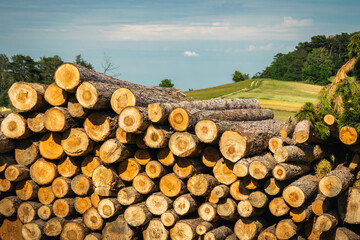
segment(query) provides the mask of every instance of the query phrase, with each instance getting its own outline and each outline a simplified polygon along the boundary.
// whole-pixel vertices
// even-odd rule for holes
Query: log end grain
[[[345,126],[341,128],[339,134],[339,138],[341,142],[347,145],[352,145],[356,143],[358,139],[358,134],[355,128],[349,126]]]
[[[97,142],[106,140],[106,138],[110,135],[111,135],[112,128],[112,124],[110,118],[105,114],[98,112],[93,112],[87,116],[84,122],[84,128],[89,138]]]
[[[49,133],[44,134],[40,141],[39,148],[40,153],[44,158],[52,160],[59,159],[65,154],[65,153],[61,145],[61,136],[57,133],[51,132],[47,132]]]
[[[148,222],[149,222],[152,217],[151,213],[150,213],[145,204],[141,203],[140,204],[134,205],[129,206],[125,211],[124,213],[124,217],[127,223],[131,226],[135,227],[139,227],[144,225]]]
[[[20,110],[25,111],[29,111],[35,108],[38,103],[39,105],[39,98],[43,98],[42,97],[31,85],[24,82],[15,82],[10,88],[8,91],[8,95],[11,102],[14,107]]]
[[[121,112],[119,116],[119,127],[123,130],[129,133],[134,133],[138,132],[139,128],[143,125],[143,120],[144,120],[142,115],[138,108],[134,107],[125,107]]]
[[[26,121],[28,126],[30,130],[36,133],[42,133],[47,131],[44,124],[44,113],[40,112],[34,112],[28,117]]]
[[[30,168],[30,175],[33,180],[40,185],[43,185],[50,184],[57,175],[57,171],[56,166],[55,164],[42,158],[39,158]]]
[[[84,129],[80,128],[70,128],[64,133],[62,137],[61,144],[65,153],[69,156],[77,157],[78,156],[83,156],[87,154],[92,151],[93,147],[93,143],[89,138]]]
[[[122,110],[126,107],[131,106],[135,106],[136,104],[136,98],[134,94],[130,89],[126,88],[119,88],[112,94],[110,102],[112,109],[118,114],[120,114]]]
[[[60,65],[55,72],[54,77],[55,83],[61,88],[67,91],[72,91],[79,85],[80,81],[80,72],[76,66],[74,64],[70,63],[65,63],[61,65]]]
[[[163,112],[160,104],[158,103],[153,103],[148,105],[148,114],[149,118],[152,122],[157,123],[161,121],[164,117],[164,113]]]
[[[170,124],[175,130],[180,132],[182,131],[186,131],[188,127],[190,118],[189,117],[188,112],[183,108],[174,108],[176,109],[172,110],[168,118]]]
[[[173,174],[168,174],[164,176],[163,176],[160,181],[160,189],[163,194],[169,197],[175,197],[179,195],[183,192],[186,187],[184,183],[177,177]]]
[[[63,90],[63,89],[59,87],[54,83],[52,83],[47,87],[45,92],[44,95],[45,100],[51,105],[56,106],[60,106],[66,103],[67,97],[67,92]]]
[[[90,109],[94,107],[100,97],[96,88],[92,83],[88,82],[82,82],[78,87],[76,91],[76,98],[79,103],[84,107]]]
[[[175,132],[171,137],[169,143],[169,147],[172,153],[177,156],[181,157],[185,157],[193,155],[197,151],[198,143],[196,138],[191,134],[187,132]]]
[[[58,107],[54,107],[49,109],[44,113],[44,124],[47,130],[54,132],[61,132],[65,130],[66,122],[67,121],[66,116],[63,111],[61,111]]]
[[[6,137],[14,139],[23,138],[29,136],[30,131],[28,129],[26,121],[24,117],[17,113],[11,113],[5,117],[1,123],[1,131]]]
[[[218,130],[216,125],[213,121],[209,120],[200,120],[195,126],[195,132],[197,136],[200,140],[201,141],[205,143],[213,143],[218,137]]]
[[[220,140],[219,144],[221,152],[224,157],[232,162],[236,162],[241,158],[243,157],[245,152],[246,152],[246,148],[247,144],[246,143],[246,139],[238,133],[233,131],[225,131],[221,137]]]
[[[341,179],[338,176],[332,175],[328,176],[327,176],[321,179],[319,183],[319,189],[321,193],[328,197],[334,197],[338,195],[342,190],[342,188],[343,188]]]

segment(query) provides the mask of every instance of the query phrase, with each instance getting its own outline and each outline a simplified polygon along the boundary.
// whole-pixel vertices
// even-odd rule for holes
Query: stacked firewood
[[[131,239],[257,239],[360,239],[351,224],[360,224],[359,189],[353,186],[357,167],[358,155],[354,155],[351,162],[340,165],[320,179],[313,171],[312,164],[326,157],[340,146],[326,144],[320,145],[312,140],[307,121],[285,123],[274,119],[272,110],[262,109],[257,99],[229,99],[195,100],[186,98],[180,90],[173,88],[147,87],[119,80],[72,63],[65,63],[58,68],[54,77],[55,82],[48,86],[42,84],[18,82],[9,89],[9,98],[18,111],[1,118],[0,147],[0,214],[3,219],[0,228],[0,239]]]

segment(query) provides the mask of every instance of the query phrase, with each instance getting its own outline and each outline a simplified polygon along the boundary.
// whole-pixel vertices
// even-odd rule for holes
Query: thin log
[[[217,214],[222,218],[229,221],[236,221],[238,218],[239,220],[239,215],[237,211],[237,205],[235,201],[231,198],[225,198],[221,200],[220,200],[217,206]]]
[[[55,132],[63,132],[70,128],[75,127],[79,124],[78,123],[69,113],[67,109],[68,108],[60,107],[55,107],[48,109],[44,114],[44,124],[46,128],[50,131]]]
[[[221,183],[227,185],[229,185],[236,181],[238,177],[233,173],[234,164],[232,162],[225,160],[219,160],[214,167],[213,170],[214,177]]]
[[[106,167],[102,165],[101,165],[95,169],[93,173],[92,180],[93,183],[95,188],[95,193],[101,196],[110,196],[115,195],[115,191],[119,189],[124,186],[124,184],[114,170],[111,168]]]
[[[65,224],[63,227],[63,229],[60,235],[60,239],[67,239],[80,240],[84,239],[87,234],[88,234],[89,230],[84,224],[82,218],[76,218],[78,219],[73,219],[66,223]]]
[[[74,207],[77,213],[82,214],[84,214],[88,209],[92,207],[92,205],[90,197],[86,196],[84,197],[77,197],[75,198]]]
[[[143,195],[138,192],[137,192],[135,188],[131,186],[127,187],[120,189],[117,195],[117,198],[120,204],[124,206],[127,206],[132,205],[139,202],[143,200]]]
[[[201,222],[198,226],[197,224],[196,231],[196,232],[199,236],[203,236],[208,232],[214,229],[216,226],[215,224],[210,222],[204,221],[205,222]]]
[[[45,187],[40,187],[38,191],[38,198],[41,203],[45,205],[51,204],[55,199],[55,196],[52,190],[51,186],[43,186]]]
[[[45,84],[25,82],[15,82],[8,91],[8,95],[11,102],[14,107],[22,111],[32,111],[42,109],[47,105],[46,101],[44,100],[44,96],[45,90],[47,86]]]
[[[302,145],[300,146],[288,146],[282,147],[276,150],[274,157],[278,163],[287,162],[303,162],[310,163],[316,160],[323,158],[326,154],[326,150],[322,147],[318,145]]]
[[[68,197],[73,195],[73,191],[71,189],[71,178],[59,177],[55,179],[54,180],[51,185],[53,193],[54,193],[55,197],[59,198]]]
[[[338,195],[342,192],[346,190],[353,182],[354,180],[354,176],[347,167],[343,166],[344,165],[339,165],[338,167],[329,173],[319,181],[319,189],[321,193],[328,197],[334,197]]]
[[[230,194],[234,199],[239,201],[240,200],[246,200],[248,199],[250,194],[250,190],[246,188],[243,181],[239,180],[237,180],[237,181],[231,184],[230,187]]]
[[[84,108],[77,100],[75,97],[71,97],[68,101],[67,106],[68,111],[70,115],[74,118],[83,119],[85,119],[88,113],[88,109]]]
[[[30,180],[26,180],[24,181],[18,182],[16,186],[16,191],[15,189],[16,194],[21,200],[26,201],[34,199],[38,196],[37,195],[39,187],[34,181]]]
[[[97,209],[102,218],[107,219],[111,217],[120,213],[122,209],[122,207],[116,198],[103,198],[99,203]]]
[[[161,192],[168,197],[176,197],[186,192],[187,191],[186,186],[183,181],[178,178],[175,174],[167,174],[160,179],[160,184],[159,184]]]
[[[120,178],[124,181],[133,181],[135,177],[139,174],[142,169],[140,164],[137,162],[136,162],[134,158],[128,158],[123,161],[122,160],[118,166],[118,174]]]
[[[275,153],[276,150],[281,147],[289,145],[294,145],[297,143],[292,139],[287,137],[287,138],[278,137],[274,137],[269,140],[269,150],[273,153]]]
[[[26,166],[20,165],[11,165],[7,167],[4,174],[5,178],[9,180],[10,181],[14,181],[16,182],[21,181],[29,177],[30,173],[29,175],[30,170]]]
[[[75,176],[71,181],[71,188],[74,193],[80,196],[83,196],[91,194],[93,191],[93,184],[90,178],[82,174]]]
[[[101,165],[101,161],[99,157],[92,156],[88,156],[82,161],[81,166],[81,172],[86,176],[91,178],[95,169],[99,166]]]
[[[112,138],[116,136],[116,134],[115,130],[117,129],[118,125],[117,120],[118,122],[118,116],[113,114],[106,113],[100,112],[92,112],[85,118],[84,125],[84,129],[89,138],[97,142],[105,141],[107,139]]]
[[[254,239],[259,235],[259,233],[263,231],[267,225],[265,221],[263,219],[255,218],[245,219],[247,218],[241,218],[235,223],[234,230],[234,231],[239,240],[243,240]]]
[[[243,200],[239,202],[237,206],[237,211],[241,217],[242,217],[246,218],[259,216],[263,214],[265,209],[256,208],[252,206],[249,200]]]
[[[35,163],[31,165],[30,169],[30,173],[31,179],[35,181],[37,184],[42,185],[46,185],[51,183],[57,176],[57,169],[55,164],[42,158],[39,158]]]
[[[15,183],[12,182],[7,179],[3,176],[1,176],[0,179],[0,192],[14,192],[15,188]]]
[[[172,227],[179,220],[179,216],[176,214],[175,210],[172,209],[167,211],[161,215],[161,221],[164,225],[164,226],[168,227]]]
[[[331,209],[334,202],[332,198],[327,197],[324,195],[320,193],[319,195],[318,193],[315,199],[312,203],[312,210],[314,213],[314,214],[318,216],[324,213],[329,211]]]
[[[95,193],[93,193],[90,195],[90,199],[92,206],[97,207],[99,202],[101,201],[102,197]]]
[[[138,227],[143,226],[151,220],[152,216],[151,212],[149,211],[144,202],[129,206],[125,211],[124,214],[125,221],[131,226],[134,227]]]
[[[7,217],[11,217],[12,216],[16,213],[18,208],[21,203],[21,199],[19,197],[15,196],[8,196],[10,197],[6,197],[0,200],[0,212],[3,216]]]
[[[297,123],[297,119],[294,117],[289,117],[284,126],[280,129],[279,133],[282,138],[291,138],[295,129],[295,127]]]
[[[280,181],[282,181],[292,179],[298,176],[304,175],[307,172],[311,170],[311,166],[307,163],[295,162],[292,162],[288,163],[280,163],[275,166],[271,174],[275,177],[274,178]]]
[[[49,220],[50,218],[55,217],[55,216],[52,209],[52,205],[42,205],[42,206],[38,208],[37,215],[38,213],[39,218],[45,221]]]
[[[202,203],[198,209],[198,213],[199,217],[205,221],[210,222],[217,220],[217,205],[214,203],[208,202],[204,202],[206,203]]]
[[[195,135],[188,132],[175,132],[171,137],[169,143],[169,147],[172,153],[177,156],[182,157],[193,157],[198,156],[200,155],[203,148],[203,145]]]
[[[94,231],[101,230],[102,230],[104,222],[103,218],[102,218],[97,209],[98,208],[92,207],[91,206],[84,214],[84,223],[86,227]]]
[[[212,176],[208,174],[198,174],[196,175],[191,177],[187,182],[187,187],[190,193],[196,196],[207,196],[216,185],[218,185],[218,181]]]
[[[75,200],[72,198],[61,198],[63,199],[58,199],[54,201],[53,206],[53,210],[54,214],[58,217],[62,217],[63,218],[68,217],[74,214],[75,214],[75,210],[74,205]]]
[[[233,173],[238,177],[244,177],[249,175],[249,167],[250,163],[256,159],[256,157],[248,157],[250,158],[245,158],[241,159],[235,163],[233,169]]]
[[[145,134],[144,137],[144,141],[147,146],[151,148],[163,148],[168,146],[169,140],[172,134],[173,134],[173,130],[172,132],[169,127],[165,127],[159,126],[150,125],[147,129]]]
[[[249,167],[249,172],[250,176],[258,180],[263,179],[271,175],[271,171],[272,171],[276,164],[275,158],[273,157],[271,153],[264,153],[264,154],[256,156],[250,164]]]
[[[347,145],[353,145],[358,142],[358,134],[355,128],[354,128],[350,126],[345,126],[341,128],[339,134],[339,138],[341,142]]]
[[[109,164],[119,162],[125,159],[133,156],[133,149],[128,146],[126,146],[118,141],[115,137],[106,141],[101,145],[100,150],[100,158],[105,164]]]
[[[80,173],[80,169],[78,160],[67,156],[59,161],[57,165],[57,170],[60,175],[64,177],[68,177],[70,178]]]
[[[233,233],[232,229],[228,226],[222,226],[212,230],[205,234],[204,239],[205,240],[223,240],[228,236],[232,234],[234,234]]]
[[[21,165],[28,166],[30,165],[34,162],[40,157],[39,147],[39,143],[40,142],[28,139],[26,140],[20,141],[16,144],[15,149],[15,154],[14,154],[16,162]]]
[[[8,115],[2,120],[1,125],[1,131],[4,136],[11,139],[24,139],[29,137],[34,133],[28,128],[26,120],[23,116],[18,113],[13,112]]]
[[[222,185],[218,185],[213,188],[211,192],[214,197],[219,198],[217,199],[223,198],[228,196],[230,192],[230,188],[228,186],[221,184]]]
[[[269,205],[269,209],[272,215],[276,216],[277,217],[283,216],[287,214],[290,210],[290,208],[287,204],[283,198],[284,197],[277,197],[270,201]]]
[[[150,125],[150,121],[147,114],[146,108],[142,107],[127,107],[123,109],[119,115],[119,127],[126,132],[131,133],[140,133],[146,130],[146,128]]]
[[[325,232],[330,230],[334,228],[338,225],[339,221],[339,217],[336,211],[330,211],[328,212],[323,214],[317,217],[315,223],[314,222],[314,227],[315,231],[321,232]]]
[[[290,206],[295,207],[300,207],[308,199],[317,192],[318,181],[316,176],[312,175],[305,175],[292,183],[283,190],[283,194],[284,199]]]
[[[249,201],[252,206],[256,208],[263,208],[268,206],[269,199],[268,198],[268,197],[264,192],[260,191],[253,191],[255,192],[251,192],[249,196]]]
[[[293,139],[298,143],[303,143],[311,141],[314,137],[313,128],[314,128],[312,123],[308,120],[302,120],[296,124],[293,134]]]
[[[160,192],[158,192],[150,195],[146,200],[146,202],[145,202],[148,209],[152,214],[160,216],[168,210],[172,208],[173,204],[173,200],[169,198]]]
[[[44,94],[44,98],[50,105],[55,106],[60,106],[64,105],[67,101],[67,92],[62,89],[59,87],[54,83],[53,83],[48,86],[47,87]]]
[[[47,159],[54,160],[59,159],[65,155],[65,153],[61,145],[61,135],[57,133],[51,132],[49,132],[44,134],[40,141],[39,145],[39,149],[41,156]]]
[[[38,209],[42,206],[42,204],[37,202],[33,202],[27,201],[29,202],[24,202],[20,204],[17,210],[17,215],[21,222],[24,223],[28,223],[38,219],[38,215],[37,213]]]

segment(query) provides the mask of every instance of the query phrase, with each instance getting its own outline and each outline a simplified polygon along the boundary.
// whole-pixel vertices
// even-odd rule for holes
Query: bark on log
[[[10,182],[10,181],[3,176],[1,176],[0,179],[0,192],[13,192],[15,189],[15,183]]]
[[[65,153],[61,145],[61,135],[57,133],[51,132],[47,132],[49,133],[44,134],[40,141],[39,148],[40,153],[42,157],[52,160],[59,159],[65,155]]]
[[[293,139],[289,138],[274,137],[269,140],[269,150],[273,153],[275,153],[278,148],[289,145],[295,145],[296,143]]]
[[[334,202],[332,198],[327,197],[324,195],[320,193],[319,195],[318,193],[315,199],[313,203],[312,201],[312,210],[314,213],[314,214],[318,216],[330,210]]]
[[[93,191],[93,184],[90,178],[82,174],[75,176],[71,181],[71,188],[74,193],[80,196],[83,196],[91,194]]]
[[[230,192],[230,188],[228,186],[221,184],[222,185],[218,185],[213,188],[211,192],[214,197],[219,198],[217,199],[223,198],[228,196]]]
[[[169,140],[172,134],[173,134],[173,130],[172,132],[169,127],[158,126],[150,125],[147,129],[145,134],[144,137],[144,141],[147,146],[151,148],[164,148],[168,146]]]
[[[284,199],[290,206],[295,207],[300,207],[308,199],[314,194],[317,192],[318,188],[317,189],[318,182],[317,177],[313,175],[305,175],[292,183],[283,190],[283,194]]]
[[[288,219],[282,219],[276,226],[276,231],[275,229],[276,237],[279,239],[289,239],[297,234],[300,229],[300,225],[295,224],[292,220]]]
[[[148,209],[152,214],[160,216],[168,210],[172,208],[173,204],[173,200],[169,198],[160,192],[158,192],[150,195],[146,200],[146,202],[145,202]]]
[[[86,227],[94,231],[102,230],[104,222],[103,218],[100,215],[97,209],[98,208],[92,207],[85,212],[83,217],[84,219],[84,223]]]
[[[354,176],[347,167],[343,166],[344,165],[339,165],[338,167],[329,173],[319,181],[319,189],[321,193],[328,197],[334,197],[338,195],[342,192],[346,190],[353,182],[354,180]]]
[[[305,175],[303,174],[311,170],[311,166],[307,163],[295,162],[291,162],[289,163],[280,163],[275,166],[271,174],[275,177],[274,178],[280,181],[282,181],[292,179],[298,176]]]
[[[357,240],[360,239],[360,235],[352,231],[347,228],[343,227],[340,227],[336,229],[335,235],[335,239],[353,240]]]
[[[188,132],[175,132],[171,137],[169,141],[169,147],[172,153],[177,156],[182,157],[193,157],[198,156],[200,155],[203,148],[203,145],[195,135]]]
[[[214,177],[221,183],[227,185],[229,185],[236,181],[238,177],[233,173],[234,164],[232,162],[225,160],[219,160],[214,167],[213,170]]]
[[[67,156],[59,161],[57,165],[57,170],[60,175],[64,177],[68,177],[70,178],[80,173],[80,169],[78,159],[75,159]]]
[[[280,181],[274,178],[270,178],[265,182],[264,186],[264,190],[268,195],[275,196],[279,194],[288,184],[288,182],[286,181]]]
[[[117,200],[116,198],[103,198],[99,203],[97,209],[102,218],[107,219],[121,212],[122,208],[120,204]]]
[[[249,200],[243,200],[239,202],[237,206],[237,211],[241,217],[246,218],[252,217],[256,217],[261,215],[265,212],[264,210],[266,209],[255,208],[252,206]]]
[[[204,166],[200,163],[198,159],[185,157],[187,158],[178,158],[175,163],[173,167],[173,171],[179,178],[184,179],[190,178],[192,176],[198,173],[200,173],[204,171]]]
[[[247,218],[241,218],[236,222],[234,227],[234,231],[239,240],[246,240],[255,239],[259,234],[259,233],[263,231],[267,224],[266,223],[263,219],[255,218],[245,219]]]
[[[290,211],[290,215],[292,220],[296,223],[300,223],[308,221],[313,215],[312,206],[313,200],[314,202],[315,197],[314,197],[310,199],[304,204],[301,207],[297,208],[292,208]]]
[[[88,234],[89,230],[84,224],[82,218],[78,218],[70,221],[64,224],[63,229],[60,235],[60,239],[67,240],[80,240],[84,239],[87,234]]]
[[[36,220],[36,221],[29,223],[24,224],[22,228],[22,235],[25,240],[40,240],[42,237],[44,233],[44,228],[46,223],[42,220]]]
[[[102,165],[101,165],[95,169],[93,173],[92,179],[94,186],[95,187],[94,192],[100,196],[112,196],[116,194],[115,191],[119,189],[124,186],[124,184],[114,170],[111,168],[106,167]]]
[[[26,120],[23,116],[18,113],[13,112],[15,113],[11,113],[4,118],[1,123],[1,131],[4,136],[11,139],[22,139],[30,137],[33,133],[28,127],[27,124]]]
[[[68,101],[67,108],[69,113],[73,118],[84,119],[85,119],[88,113],[88,109],[84,108],[77,100],[75,97],[71,97]]]
[[[70,185],[71,183],[71,178],[59,177],[55,179],[54,180],[51,185],[53,193],[54,193],[55,197],[59,198],[68,197],[73,195],[73,192]]]
[[[38,186],[34,181],[30,180],[27,180],[17,183],[15,193],[16,191],[16,194],[21,200],[26,201],[34,199],[37,197],[38,190],[39,188]]]
[[[37,184],[41,185],[45,185],[50,184],[57,175],[57,171],[56,166],[53,162],[48,161],[42,158],[39,158],[35,163],[31,165],[30,169],[30,173],[31,179],[35,181]]]
[[[187,191],[186,186],[183,181],[178,178],[175,174],[167,174],[160,179],[160,184],[159,184],[161,192],[168,197],[176,197],[186,192]]]
[[[152,219],[147,226],[143,232],[143,239],[146,240],[167,240],[169,237],[169,232],[164,226],[160,219]]]
[[[237,180],[237,181],[231,184],[230,189],[230,194],[234,199],[239,201],[242,200],[246,200],[248,199],[250,194],[250,190],[246,188],[245,187],[244,182],[240,180]]]
[[[47,105],[46,101],[44,100],[44,96],[46,85],[38,83],[20,82],[15,82],[8,91],[8,95],[11,102],[14,107],[22,111],[32,111],[42,109]]]
[[[93,141],[89,138],[84,129],[80,128],[72,128],[70,129],[69,129],[64,133],[62,137],[61,144],[65,153],[69,156],[75,157],[88,155],[93,149],[94,145]]]
[[[8,217],[9,217],[13,216],[16,212],[21,202],[21,200],[19,197],[15,196],[8,196],[10,197],[6,197],[0,200],[0,212],[3,216]]]
[[[321,232],[325,232],[330,230],[334,228],[338,225],[339,221],[339,217],[336,211],[330,211],[328,212],[323,214],[317,217],[315,223],[314,222],[314,227],[315,231]]]
[[[202,162],[205,166],[210,167],[214,167],[217,161],[221,159],[222,159],[219,149],[215,147],[211,146],[206,146],[203,151],[202,154]]]
[[[197,224],[196,231],[196,232],[199,236],[203,236],[208,232],[215,228],[217,226],[213,223],[209,223],[211,222],[203,221],[205,222],[201,222],[198,226]]]
[[[269,205],[269,209],[272,215],[276,216],[277,217],[283,216],[287,214],[290,210],[290,208],[287,204],[283,198],[284,197],[277,197],[270,201]]]
[[[149,211],[144,202],[129,206],[125,211],[124,214],[125,221],[131,226],[134,227],[138,227],[143,226],[149,222],[151,220],[152,216],[151,212]]]
[[[51,218],[56,216],[53,214],[52,205],[43,205],[38,209],[37,213],[39,217],[39,218],[45,221],[49,220]]]
[[[148,176],[153,179],[160,178],[166,174],[167,174],[167,170],[165,168],[160,162],[153,160],[148,162],[145,167],[145,171]]]
[[[37,202],[33,202],[27,201],[29,202],[24,202],[20,204],[17,210],[17,215],[21,222],[25,224],[31,222],[35,220],[39,217],[37,213],[38,209],[42,206],[42,204]]]
[[[233,173],[238,177],[245,177],[249,175],[249,167],[250,163],[256,159],[256,157],[248,157],[250,158],[245,158],[241,159],[235,163],[233,169]]]
[[[305,162],[310,163],[316,160],[323,158],[326,154],[326,150],[321,147],[322,146],[316,145],[303,145],[299,146],[288,146],[282,147],[277,150],[276,151],[274,155],[275,158],[278,163],[285,162]]]
[[[138,192],[137,192],[135,188],[131,186],[130,186],[128,187],[127,187],[120,189],[117,195],[117,198],[119,202],[121,205],[126,206],[132,205],[141,201],[142,201],[143,197],[143,195]]]
[[[275,224],[273,225],[272,225],[268,227],[259,234],[258,239],[259,240],[277,240],[276,233],[275,234],[276,224]]]
[[[204,239],[205,240],[223,240],[228,236],[232,234],[234,234],[233,233],[232,229],[228,226],[222,226],[212,230],[205,234]]]
[[[30,172],[28,168],[22,165],[11,165],[7,167],[4,174],[5,178],[10,181],[14,181],[16,182],[21,181],[28,178],[29,176],[29,172]]]
[[[134,157],[137,162],[141,165],[145,166],[147,163],[153,159],[156,159],[156,153],[152,149],[146,148],[148,149],[137,149],[135,152]]]
[[[85,119],[84,124],[84,128],[87,135],[93,140],[97,142],[105,141],[107,139],[112,138],[116,136],[116,134],[115,130],[117,129],[118,125],[117,120],[118,122],[118,116],[113,114],[106,113],[100,112],[92,112],[92,113],[88,115]]]
[[[351,187],[338,198],[338,210],[341,220],[347,223],[352,224],[359,224],[360,222],[360,214],[359,203],[360,189],[357,187]]]
[[[38,191],[38,198],[41,203],[45,205],[51,204],[55,199],[55,196],[52,190],[51,186],[43,186],[45,187],[40,187]]]
[[[116,131],[116,139],[122,143],[125,144],[135,144],[136,142],[136,137],[137,135],[132,133],[128,133],[124,131],[119,127],[118,127]]]
[[[1,154],[0,157],[0,173],[4,173],[7,167],[8,167],[12,165],[16,164],[16,162],[14,158],[14,155],[12,154]]]
[[[18,142],[16,145],[14,154],[16,162],[21,165],[28,166],[32,164],[34,162],[40,157],[39,147],[39,143],[40,142],[28,139]]]
[[[236,221],[238,218],[239,220],[239,215],[237,211],[237,205],[235,201],[231,198],[225,198],[221,200],[220,200],[217,206],[217,214],[222,218],[229,221]]]
[[[243,122],[239,123],[232,127],[230,131],[225,131],[222,135],[219,144],[221,152],[225,158],[233,162],[236,162],[243,157],[256,154],[264,151],[268,146],[269,139],[277,135],[280,129],[284,123],[278,120],[265,120],[261,121],[255,121]]]
[[[163,148],[158,151],[157,158],[159,162],[165,166],[172,166],[175,162],[177,157],[171,152],[169,148]]]
[[[46,129],[53,132],[63,132],[70,128],[78,126],[78,122],[70,115],[67,109],[68,108],[60,107],[55,107],[48,109],[44,114],[44,124]]]
[[[282,138],[291,138],[293,134],[295,127],[297,123],[297,119],[294,117],[289,117],[282,129],[280,129],[279,133]]]
[[[75,210],[74,205],[75,200],[72,198],[63,198],[61,199],[57,199],[53,204],[53,209],[54,213],[57,217],[61,217],[63,218],[68,217],[74,214],[75,214]]]
[[[100,150],[100,159],[106,164],[110,164],[114,163],[119,162],[125,159],[133,156],[133,149],[128,146],[126,146],[119,142],[117,139],[113,138],[108,140],[101,145]]]
[[[341,128],[339,134],[339,138],[341,142],[347,145],[353,145],[358,142],[358,134],[355,128],[354,128],[350,126],[345,126]]]
[[[202,219],[200,218],[194,218],[196,219],[191,219],[181,220],[176,223],[174,227],[170,229],[170,238],[174,240],[185,240],[196,239],[198,235],[197,236],[196,230],[196,226],[202,222]]]
[[[198,209],[198,213],[199,217],[205,221],[210,222],[217,220],[217,205],[214,203],[208,202],[204,202],[206,203],[202,203]]]
[[[129,240],[136,239],[136,233],[133,229],[129,227],[124,217],[124,215],[119,215],[115,220],[109,221],[106,223],[104,228],[102,231],[103,239],[106,240],[121,239],[125,240]]]
[[[314,137],[313,128],[313,124],[308,120],[302,120],[296,124],[293,134],[293,139],[298,143],[303,143],[311,141]]]
[[[142,169],[140,164],[136,162],[134,158],[128,158],[123,161],[122,160],[118,166],[118,174],[120,178],[124,181],[133,181],[135,177],[139,174]]]
[[[175,210],[172,209],[167,211],[161,215],[161,220],[164,225],[164,226],[168,227],[172,227],[179,220],[179,216],[176,214]]]
[[[159,190],[158,182],[155,182],[149,178],[146,174],[147,173],[141,173],[137,175],[132,182],[132,186],[141,194],[150,194]]]
[[[60,235],[61,233],[66,220],[66,219],[58,217],[55,217],[46,222],[44,229],[44,232],[46,236],[51,237],[56,237]]]
[[[55,106],[60,106],[64,105],[67,101],[67,96],[68,96],[67,92],[62,89],[55,84],[56,83],[51,83],[46,89],[44,94],[44,98],[50,105]]]
[[[264,192],[260,191],[255,191],[251,193],[250,193],[249,197],[249,201],[252,206],[256,208],[263,208],[268,206],[268,204],[269,200],[267,196]]]
[[[86,176],[91,178],[95,169],[99,166],[101,165],[101,163],[100,158],[93,156],[88,156],[82,161],[81,166],[81,172]]]
[[[119,127],[126,132],[131,133],[140,133],[146,130],[146,128],[150,125],[150,121],[147,114],[146,108],[142,107],[127,107],[123,109],[119,115]]]
[[[189,214],[196,211],[198,207],[198,199],[194,198],[191,194],[185,194],[176,198],[174,202],[173,203],[173,207],[176,213],[180,216],[188,215]]]
[[[190,193],[196,196],[207,196],[216,185],[218,185],[218,181],[212,176],[208,174],[198,174],[196,175],[191,177],[187,182],[187,187]]]
[[[263,179],[271,175],[271,171],[272,171],[276,164],[276,162],[272,154],[268,153],[264,153],[255,157],[253,157],[253,159],[249,166],[249,172],[250,176],[258,180]]]
[[[77,197],[75,198],[74,207],[77,213],[82,214],[84,214],[88,209],[92,207],[92,205],[90,197],[86,196],[84,197]]]

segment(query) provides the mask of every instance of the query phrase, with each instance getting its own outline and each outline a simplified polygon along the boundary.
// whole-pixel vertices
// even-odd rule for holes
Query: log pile
[[[0,214],[1,218],[0,239],[137,239],[213,239],[217,240],[258,239],[360,239],[359,231],[352,226],[360,223],[360,189],[353,184],[356,177],[358,155],[353,156],[351,163],[341,164],[321,178],[313,171],[313,165],[336,150],[339,146],[320,145],[312,141],[309,125],[292,121],[286,123],[273,119],[272,111],[261,108],[257,99],[215,99],[202,101],[189,99],[178,89],[172,88],[147,87],[115,79],[74,64],[66,63],[58,68],[54,76],[55,82],[48,86],[35,83],[15,83],[9,91],[9,98],[18,111],[1,118],[0,147]]]

